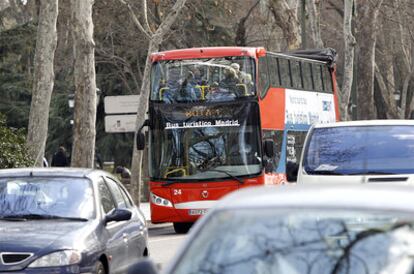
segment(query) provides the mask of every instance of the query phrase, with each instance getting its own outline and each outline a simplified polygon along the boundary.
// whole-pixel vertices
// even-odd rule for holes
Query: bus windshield
[[[154,63],[151,75],[151,100],[167,103],[174,103],[202,101],[210,101],[214,102],[221,101],[232,101],[242,97],[255,96],[255,67],[254,59],[250,57],[224,57],[222,58],[196,59],[180,60],[171,60]]]
[[[163,103],[152,107],[154,121],[150,136],[150,175],[152,179],[166,180],[198,180],[219,179],[258,174],[261,170],[260,135],[258,120],[258,107],[256,103],[236,104],[217,106],[174,106],[164,107]]]

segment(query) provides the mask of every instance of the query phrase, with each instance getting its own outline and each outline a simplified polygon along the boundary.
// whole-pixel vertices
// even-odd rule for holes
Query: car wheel
[[[188,232],[191,227],[193,223],[188,223],[176,222],[178,223],[173,223],[174,231],[179,234],[184,234]]]
[[[104,266],[101,261],[98,261],[96,264],[96,274],[106,274],[106,271]]]

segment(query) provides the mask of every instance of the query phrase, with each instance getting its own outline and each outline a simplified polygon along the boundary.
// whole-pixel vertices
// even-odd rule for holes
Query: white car
[[[176,274],[209,273],[234,274],[276,274],[280,273],[293,274],[339,274],[351,273],[355,274],[376,273],[399,274],[414,273],[414,187],[398,185],[381,185],[377,186],[356,184],[298,185],[270,186],[244,189],[234,193],[223,199],[198,222],[194,226],[184,244],[172,262],[163,273]],[[157,273],[147,262],[138,271],[129,273]]]
[[[370,120],[364,121],[340,122],[316,125],[311,128],[307,135],[297,175],[297,183],[330,183],[334,182],[341,183],[385,183],[414,184],[414,120]]]

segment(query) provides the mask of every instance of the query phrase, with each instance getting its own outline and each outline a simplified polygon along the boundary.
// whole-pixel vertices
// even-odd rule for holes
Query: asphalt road
[[[176,234],[173,229],[172,224],[163,224],[161,225],[150,225],[149,232],[149,244],[150,258],[157,264],[161,264],[161,267],[163,267],[173,258],[181,244],[182,244],[186,236],[181,234]]]

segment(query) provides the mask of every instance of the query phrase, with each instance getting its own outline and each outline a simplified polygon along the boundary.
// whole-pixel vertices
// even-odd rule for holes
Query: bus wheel
[[[176,222],[174,224],[173,222],[174,231],[179,234],[184,234],[188,232],[191,227],[193,223]]]

